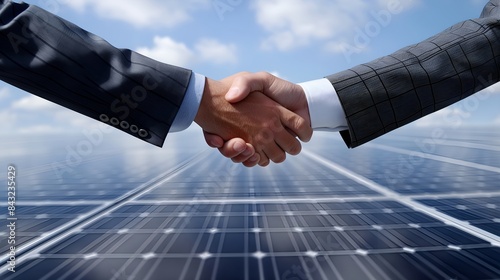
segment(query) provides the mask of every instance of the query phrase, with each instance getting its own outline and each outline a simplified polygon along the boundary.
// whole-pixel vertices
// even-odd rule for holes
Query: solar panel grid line
[[[216,230],[215,228],[212,228],[212,233],[211,231],[209,236],[207,244],[206,244],[204,252],[205,252],[213,256],[213,254],[209,253],[212,245],[214,241]],[[215,257],[215,261],[214,268],[212,271],[211,279],[215,279],[214,278],[217,272],[219,258]],[[211,211],[216,211],[221,210],[221,206],[219,205],[213,205]],[[206,217],[204,226],[202,227],[208,229],[208,223],[209,219],[207,218]],[[203,266],[200,266],[200,268],[198,271],[197,276],[198,274],[200,278]],[[185,276],[186,270],[187,272],[188,265],[186,265],[183,272],[182,276]],[[219,249],[221,245],[222,246],[223,242],[219,242]],[[218,221],[221,218],[219,217],[214,218]],[[199,233],[198,238],[200,238],[201,237]],[[199,242],[199,239],[196,241]],[[217,224],[217,222],[214,223]],[[181,278],[184,279],[184,277]],[[188,262],[189,264],[189,259]]]
[[[307,232],[317,247],[315,248],[311,248],[314,252],[314,254],[320,255],[329,251],[333,251],[337,252],[340,251],[336,248],[331,240],[332,239],[328,240],[328,236],[325,241],[319,239],[313,234],[311,230],[313,228],[309,227]],[[326,261],[329,267],[334,273],[335,277],[339,279],[343,279],[340,273],[330,259],[326,257]],[[322,279],[328,279],[329,277],[325,275],[323,269],[319,268],[320,266],[316,257],[313,257],[317,268],[321,273]],[[319,219],[323,226],[323,230],[327,230],[327,226],[335,223],[327,223],[325,218],[324,220],[321,215]],[[307,224],[302,215],[297,215],[298,219],[302,220],[302,222],[305,226]],[[319,206],[316,204],[307,204],[311,208],[315,208],[316,211]],[[309,244],[305,240],[304,243]]]
[[[151,234],[136,250],[135,254],[140,254],[141,251],[146,248],[147,245],[151,242],[152,242],[156,234]],[[121,242],[117,242],[111,247],[107,250],[115,251],[126,242],[129,241],[125,238],[121,238]],[[127,267],[132,264],[132,259],[128,259],[121,268],[120,268],[112,279],[116,279],[118,275],[123,272],[123,268]],[[139,228],[141,225],[141,223],[146,223],[146,219],[145,218],[141,220],[138,220],[137,225]],[[152,209],[155,206],[151,206]],[[165,223],[167,222],[166,220]]]
[[[17,248],[17,252],[19,255],[23,254],[27,251],[31,250],[35,246],[49,239],[58,234],[63,232],[68,229],[71,228],[77,224],[82,220],[84,220],[92,216],[108,206],[109,205],[103,205],[103,206],[88,213],[78,217],[77,218],[46,234],[36,239],[30,241]],[[5,256],[0,258],[0,262],[6,262],[7,256]],[[22,262],[23,256],[17,261]],[[0,270],[1,272],[6,270]],[[6,267],[1,267],[1,269]]]
[[[311,248],[313,252],[316,256],[310,256],[313,257],[317,267],[319,268],[320,266],[316,257],[319,253],[321,251],[326,251],[334,248],[329,247],[330,243],[328,240],[321,240],[309,230],[310,228],[309,226],[308,231],[304,235],[307,233],[310,238],[312,239],[316,247]],[[326,261],[329,267],[333,272],[337,279],[343,279],[340,273],[330,259],[326,258]],[[320,206],[317,204],[307,204],[308,208],[312,211],[319,211]],[[297,215],[298,219],[302,222],[303,225],[307,225],[307,223],[302,215]],[[326,229],[327,225],[325,222],[325,219],[323,219],[323,216],[320,216],[319,219],[321,223]],[[323,269],[320,269],[321,274],[324,279],[329,279],[324,273]],[[293,205],[297,209],[292,210],[299,210],[297,205]],[[307,240],[303,242],[308,243]]]
[[[295,235],[298,235],[305,246],[306,251],[307,249],[306,255],[310,252],[314,252],[317,248],[312,248],[305,238],[303,230],[301,226],[297,222],[297,216],[293,215],[289,215],[292,222],[290,225],[287,220],[282,215],[281,217],[287,229],[288,228],[292,228],[296,231]],[[324,279],[328,279],[322,270],[318,268],[319,264],[314,256],[306,256],[306,258],[310,258],[315,266],[312,268],[308,266],[308,270],[314,269],[320,272],[320,276]],[[301,251],[298,245],[294,235],[289,231],[289,235],[294,244],[296,251]],[[290,211],[291,209],[289,204],[283,204],[281,210],[284,212]],[[313,240],[317,245],[319,240],[314,240],[313,236]],[[312,271],[307,272],[310,274]]]
[[[243,204],[248,203],[289,203],[312,202],[316,203],[325,202],[335,202],[358,201],[386,200],[386,198],[379,196],[374,196],[338,197],[327,197],[323,196],[321,197],[298,198],[294,197],[286,197],[260,198],[262,197],[254,198],[234,198],[212,199],[200,199],[194,200],[190,199],[182,200],[175,199],[169,200],[138,200],[129,202],[132,204],[171,204],[194,203],[208,204],[213,203],[213,204],[230,203],[239,203]]]
[[[198,234],[190,253],[188,256],[188,260],[184,266],[179,279],[184,279],[188,268],[190,263],[195,255],[197,247],[198,247],[203,234],[199,231],[195,232]],[[185,219],[183,219],[183,223],[178,226],[175,223],[173,226],[176,230],[173,235],[172,239],[165,249],[165,250],[169,250],[181,235],[183,229],[185,229],[189,222],[190,216]],[[160,259],[157,260],[148,274],[145,279],[149,279],[154,271],[154,268],[160,264]],[[208,224],[208,219],[205,219],[203,226],[205,228]],[[212,208],[209,210],[211,211],[215,210],[216,205],[211,205]],[[162,244],[158,241],[157,246],[159,246]],[[177,218],[177,222],[180,222],[181,220]],[[205,262],[202,260],[202,264]],[[186,212],[189,213],[191,212]]]
[[[432,194],[408,195],[406,196],[414,200],[428,199],[432,199],[437,200],[437,199],[456,198],[483,198],[500,197],[500,192],[493,191],[489,192],[467,192],[461,193],[439,194]]]
[[[253,257],[257,258],[257,262],[259,270],[259,277],[260,279],[264,279],[264,273],[262,261],[262,257],[258,254],[262,254],[263,251],[261,245],[260,238],[257,238],[257,233],[258,235],[261,231],[260,225],[259,225],[257,216],[256,215],[252,215],[252,217],[254,228],[252,228],[253,233],[254,231],[255,241],[255,247],[256,251],[253,255]],[[250,210],[254,210],[257,208],[256,204],[252,204],[252,209]]]
[[[451,158],[432,154],[427,153],[419,151],[415,151],[404,149],[392,147],[386,145],[370,143],[371,144],[366,144],[370,147],[387,151],[406,155],[414,157],[419,157],[452,164],[468,167],[491,172],[500,173],[500,168],[482,164],[480,164],[468,161]]]
[[[500,152],[500,147],[497,145],[486,144],[474,143],[469,142],[446,139],[446,141],[433,141],[434,145],[445,146],[457,147],[478,149],[490,151]],[[416,139],[415,137],[399,136],[391,136],[393,137],[388,137],[388,140],[392,139],[393,140],[409,142],[415,143]],[[492,139],[490,138],[486,138],[484,139],[489,141]],[[422,139],[417,139],[420,140],[426,140],[426,138],[420,138]],[[479,140],[481,139],[476,139]]]
[[[391,199],[395,200],[412,208],[451,225],[491,243],[493,245],[500,246],[500,237],[483,230],[457,219],[439,212],[432,208],[419,203],[386,188],[372,181],[341,166],[323,158],[320,156],[308,151],[302,151],[305,155],[321,163],[335,171],[349,177],[358,182],[362,183],[366,186],[386,196]]]
[[[210,183],[219,180],[220,176],[207,176],[207,170],[218,170],[219,163],[212,152],[203,164],[191,166],[150,192],[126,201],[121,207],[83,228],[71,238],[66,238],[41,253],[38,260],[31,260],[23,265],[20,277],[30,275],[42,265],[58,269],[48,279],[92,279],[99,271],[109,279],[123,280],[128,278],[157,279],[170,275],[179,279],[220,279],[224,276],[251,279],[294,279],[402,279],[411,276],[412,271],[423,279],[492,279],[500,275],[500,266],[493,261],[500,251],[490,244],[464,232],[456,226],[431,217],[418,209],[396,202],[400,198],[364,192],[365,186],[307,157],[284,165],[270,167],[271,171],[256,169],[243,172],[238,170],[217,184]],[[446,192],[422,194],[425,190],[396,194],[492,233],[487,224],[496,221],[495,205],[500,205],[500,197],[493,190],[489,195],[461,191],[450,193],[450,187]],[[423,172],[434,172],[439,167],[440,175],[471,176],[467,168],[455,169],[435,164]],[[26,219],[33,219],[38,215],[44,215],[40,221],[62,218],[63,214],[27,212]],[[371,179],[379,172],[358,173],[347,164],[346,169]],[[392,152],[389,157],[378,160],[383,163],[398,162]],[[427,184],[427,180],[415,180],[411,185]],[[304,269],[303,274],[294,275],[294,270]],[[443,182],[453,177],[442,177]],[[300,181],[292,183],[292,177]],[[202,176],[204,183],[199,183]]]
[[[426,268],[430,268],[434,273],[439,275],[439,279],[453,279],[448,274],[439,268],[435,265],[435,262],[431,262],[424,258],[420,255],[415,255],[416,260],[417,259],[424,264]],[[436,276],[431,274],[429,278],[429,279],[436,278],[434,277]]]
[[[226,235],[225,232],[219,233],[214,232],[211,234],[211,238],[212,238],[217,234],[220,236],[219,241],[217,248],[217,252],[214,252],[215,255],[220,255],[224,244]],[[215,256],[215,259],[214,268],[212,271],[211,279],[216,279],[218,271],[219,271],[220,259],[219,257]],[[222,227],[223,228],[227,228],[227,217],[223,217],[224,221]],[[209,252],[211,247],[208,243],[207,245],[206,250],[206,252]],[[221,219],[220,215],[215,217],[216,221],[217,220]],[[247,275],[249,271],[245,271],[245,275]],[[223,209],[219,209],[221,208],[220,206],[218,210],[223,210]],[[213,238],[209,241],[213,242]],[[200,275],[201,277],[201,272]]]
[[[35,206],[39,207],[44,206],[67,206],[88,205],[101,205],[104,203],[111,203],[111,201],[109,200],[85,200],[63,201],[56,201],[53,200],[49,201],[19,201],[16,205],[25,207],[28,206]],[[1,204],[0,202],[0,207],[5,206],[7,206],[7,203],[2,202]]]
[[[273,270],[274,275],[274,279],[281,279],[282,277],[279,272],[277,263],[275,255],[271,255],[270,258]],[[264,234],[267,246],[269,248],[269,252],[266,252],[266,254],[273,253],[275,252],[274,247],[271,236],[269,232],[264,233]],[[262,225],[266,228],[270,228],[270,226],[267,219],[262,219]],[[300,264],[301,262],[301,267],[305,266],[303,259],[299,258]],[[308,273],[307,269],[305,273]],[[310,278],[310,275],[308,275],[308,278]],[[296,247],[296,244],[293,245]],[[260,223],[259,226],[261,227]]]
[[[181,221],[180,219],[176,219],[172,227],[177,230],[173,233],[169,233],[169,235],[173,236],[168,245],[167,243],[166,249],[171,248],[176,240],[182,233],[181,229],[184,229],[188,222],[187,218],[182,225],[178,225]],[[159,239],[154,246],[152,250],[154,252],[160,251],[159,248],[163,243],[167,236],[166,235],[159,238]],[[154,268],[161,264],[159,258],[153,265],[152,269],[150,270],[149,274],[145,275],[145,279],[150,279],[151,275],[154,270]],[[133,271],[132,276],[134,276],[138,274],[140,270],[146,263],[142,262],[141,267],[138,267]],[[189,212],[186,206],[179,205],[178,209],[184,212]],[[197,247],[201,236],[199,233],[197,241],[196,240],[192,250],[194,251]],[[188,267],[186,263],[185,268]]]
[[[118,208],[123,204],[125,200],[134,198],[164,182],[169,180],[169,178],[173,176],[204,158],[201,154],[189,159],[172,170],[170,170],[154,178],[146,183],[118,198],[113,203],[104,205],[89,213],[84,215],[36,240],[25,245],[17,249],[18,258],[17,259],[17,264],[24,262],[26,260],[38,255],[40,251],[61,240],[79,230],[77,225],[84,226],[96,220],[114,209]],[[7,271],[7,265],[3,265],[0,269],[3,272]],[[8,256],[5,256],[0,259],[0,262],[6,262]]]
[[[443,246],[424,247],[412,248],[387,248],[383,249],[357,250],[337,250],[317,252],[316,257],[325,256],[345,256],[378,255],[398,253],[405,254],[411,254],[427,252],[439,252],[448,251],[452,252],[491,248],[491,245],[487,244],[470,244],[472,245],[451,246],[453,245]],[[37,257],[39,259],[72,259],[81,260],[118,258],[127,259],[145,259],[145,257],[164,258],[187,258],[194,254],[188,253],[159,253],[154,255],[141,253],[117,253],[112,252],[108,253],[103,253],[99,254],[95,253],[91,254],[42,254]],[[274,256],[275,257],[285,257],[289,256],[300,257],[312,257],[310,252],[299,251],[297,252],[275,252],[265,253],[266,257]],[[243,258],[250,255],[248,253],[242,252],[240,253],[217,253],[211,254],[210,258],[221,257],[226,257]],[[195,254],[194,255],[199,259],[199,255]]]
[[[464,253],[469,259],[473,260],[477,263],[481,264],[482,266],[487,268],[491,271],[495,273],[496,275],[500,275],[500,270],[492,266],[486,262],[485,262],[481,259],[472,254],[467,251],[464,252]]]

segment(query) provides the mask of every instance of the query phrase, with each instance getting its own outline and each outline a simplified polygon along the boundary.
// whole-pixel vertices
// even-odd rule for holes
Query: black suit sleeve
[[[500,65],[500,0],[491,0],[486,6],[480,18],[462,22],[420,43],[402,49],[390,55],[328,77],[337,91],[348,121],[349,130],[340,132],[349,147],[356,147],[386,133],[445,107],[473,94],[499,81]]]
[[[132,135],[157,146],[162,146],[168,132],[182,102],[191,77],[191,71],[158,62],[126,49],[117,49],[96,35],[89,33],[69,22],[33,5],[13,3],[9,1],[0,1],[0,79],[24,90],[78,112],[96,120],[104,122]]]

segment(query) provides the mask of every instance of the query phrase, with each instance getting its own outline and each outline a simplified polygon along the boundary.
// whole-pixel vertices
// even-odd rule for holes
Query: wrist
[[[210,92],[209,84],[208,80],[209,80],[206,76],[205,79],[205,84],[203,92],[198,110],[196,115],[194,119],[194,122],[198,124],[199,126],[203,126],[201,124],[203,121],[205,110],[207,100],[205,99],[209,98]]]

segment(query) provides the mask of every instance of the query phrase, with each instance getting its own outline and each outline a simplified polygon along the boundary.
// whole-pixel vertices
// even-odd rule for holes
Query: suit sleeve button
[[[101,114],[99,118],[102,122],[107,122],[105,123],[109,122],[110,119],[109,118],[106,114]]]
[[[129,129],[130,125],[128,122],[124,121],[123,120],[120,124],[120,127],[124,129]]]
[[[139,135],[140,137],[145,138],[149,136],[149,134],[146,130],[142,129],[139,130]]]
[[[117,126],[121,123],[120,122],[117,118],[112,117],[110,121],[112,125]]]

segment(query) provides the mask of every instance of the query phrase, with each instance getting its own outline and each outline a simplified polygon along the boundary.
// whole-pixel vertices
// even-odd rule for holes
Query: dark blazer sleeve
[[[500,65],[500,0],[491,0],[486,6],[480,18],[462,22],[420,43],[402,49],[392,54],[328,77],[336,90],[347,117],[349,130],[340,132],[349,148],[356,147],[386,133],[445,107],[477,92],[499,81]]]
[[[73,24],[38,7],[24,3],[19,4],[0,0],[0,79],[17,87],[114,127],[157,146],[162,146],[172,123],[182,102],[191,77],[191,71],[158,62],[127,49],[117,49],[96,35],[89,33]]]

